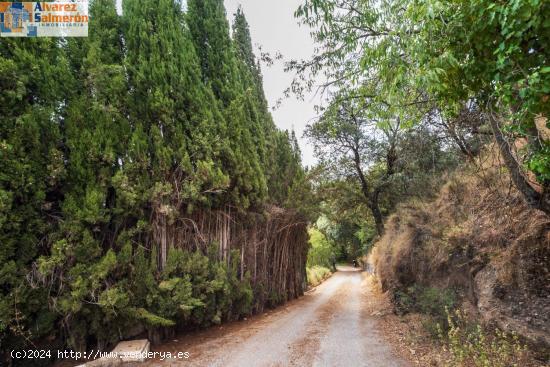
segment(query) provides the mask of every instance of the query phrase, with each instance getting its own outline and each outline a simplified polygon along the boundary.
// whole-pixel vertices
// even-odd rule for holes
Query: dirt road
[[[377,333],[376,322],[365,306],[367,281],[365,282],[365,274],[348,267],[342,267],[330,279],[300,299],[292,302],[274,311],[242,321],[187,335],[178,339],[154,348],[153,351],[177,353],[178,352],[189,352],[190,358],[179,360],[148,360],[146,366],[237,366],[241,367],[278,366],[376,366],[383,367],[395,366],[404,367],[408,364],[395,357]]]

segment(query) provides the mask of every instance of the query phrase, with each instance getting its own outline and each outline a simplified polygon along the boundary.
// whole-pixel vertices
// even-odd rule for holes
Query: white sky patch
[[[233,20],[233,15],[241,4],[250,27],[253,44],[260,44],[264,52],[268,52],[273,55],[277,52],[282,53],[284,60],[297,59],[308,59],[313,54],[314,44],[307,27],[298,25],[298,21],[294,17],[294,12],[305,0],[224,0],[230,24]],[[282,104],[272,112],[276,125],[282,129],[295,130],[299,140],[304,165],[311,166],[316,163],[312,145],[303,137],[303,132],[306,126],[316,115],[313,107],[320,102],[319,98],[309,94],[302,102],[293,96],[282,100]],[[277,101],[282,97],[284,92],[290,85],[293,75],[284,72],[284,65],[282,61],[276,61],[274,65],[270,67],[263,66],[264,88],[270,106],[275,106]],[[260,53],[255,46],[257,57]]]

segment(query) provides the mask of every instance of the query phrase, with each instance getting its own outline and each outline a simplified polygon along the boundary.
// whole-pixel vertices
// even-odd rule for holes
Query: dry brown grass
[[[512,184],[496,150],[490,146],[474,166],[466,167],[454,174],[442,188],[436,200],[430,203],[411,203],[401,206],[398,211],[387,220],[386,232],[376,245],[371,255],[382,289],[391,292],[408,287],[413,284],[457,289],[477,314],[472,316],[510,331],[516,332],[534,345],[545,349],[550,343],[550,218],[542,212],[529,208]]]

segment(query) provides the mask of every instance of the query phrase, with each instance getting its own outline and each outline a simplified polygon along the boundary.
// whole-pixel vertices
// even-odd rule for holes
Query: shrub
[[[440,337],[445,346],[445,350],[450,353],[450,359],[447,366],[505,367],[512,366],[522,366],[527,364],[527,348],[519,342],[517,335],[513,334],[508,334],[497,329],[492,332],[485,330],[479,325],[472,325],[467,322],[461,312],[457,310],[453,312],[446,310],[448,329],[445,333],[440,327]]]
[[[435,337],[438,333],[438,325],[446,331],[449,326],[447,320],[447,310],[453,310],[456,306],[457,300],[457,296],[455,291],[451,289],[431,287],[423,287],[416,284],[403,290],[399,290],[394,293],[394,303],[398,313],[417,312],[430,316],[424,323],[424,327]]]
[[[457,296],[455,291],[448,288],[426,287],[416,284],[403,290],[396,291],[395,302],[397,302],[396,306],[407,312],[415,311],[433,316],[437,316],[446,317],[446,309],[452,309],[455,307],[457,300]]]
[[[309,267],[306,269],[307,273],[307,277],[308,285],[313,287],[318,285],[328,278],[332,274],[331,270],[325,267],[319,266],[312,266],[314,267]]]

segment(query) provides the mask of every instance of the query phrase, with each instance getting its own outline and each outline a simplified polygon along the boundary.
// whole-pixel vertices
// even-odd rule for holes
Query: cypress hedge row
[[[87,39],[0,39],[0,350],[7,360],[7,351],[32,345],[81,350],[107,347],[118,340],[147,330],[154,340],[180,329],[199,327],[230,320],[301,294],[307,248],[306,217],[299,204],[309,192],[300,160],[300,153],[294,134],[277,130],[267,107],[259,64],[253,52],[249,29],[242,10],[237,11],[231,33],[222,0],[123,0],[123,15],[117,15],[115,0],[92,0],[90,7],[90,33]]]

